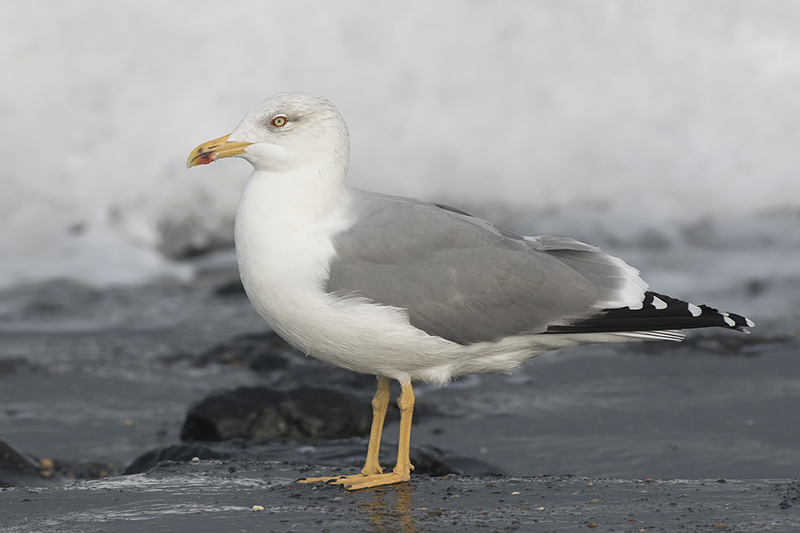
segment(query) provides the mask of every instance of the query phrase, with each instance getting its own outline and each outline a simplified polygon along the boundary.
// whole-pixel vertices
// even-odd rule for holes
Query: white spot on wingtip
[[[653,299],[652,304],[654,308],[659,310],[664,309],[668,307],[667,303],[655,296],[653,296]]]
[[[732,327],[736,326],[736,322],[731,318],[728,316],[723,316],[725,323]]]
[[[755,325],[755,323],[751,320],[749,318],[745,318],[746,324],[749,327],[754,327]]]
[[[688,303],[688,309],[689,311],[693,317],[697,317],[701,315],[703,310],[699,307],[691,303]]]

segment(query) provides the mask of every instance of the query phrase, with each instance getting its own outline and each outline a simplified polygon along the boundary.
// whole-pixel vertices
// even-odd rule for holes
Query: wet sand
[[[61,489],[16,489],[0,492],[4,515],[0,520],[3,531],[133,531],[364,531],[387,532],[462,531],[577,531],[587,529],[602,531],[796,531],[800,526],[797,497],[800,492],[800,483],[784,481],[655,481],[604,479],[564,476],[471,478],[461,477],[418,478],[408,484],[348,493],[330,486],[300,485],[293,481],[310,469],[294,464],[234,460],[160,465],[147,474],[76,483]],[[341,470],[314,468],[315,472],[337,474]]]

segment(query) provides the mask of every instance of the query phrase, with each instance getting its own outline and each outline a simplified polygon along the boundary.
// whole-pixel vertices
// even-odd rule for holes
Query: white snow
[[[286,90],[312,91],[331,99],[343,111],[352,135],[351,185],[436,200],[470,209],[504,209],[539,221],[551,212],[588,229],[634,239],[653,231],[675,237],[682,227],[709,221],[753,218],[800,209],[800,31],[800,7],[797,3],[705,2],[383,2],[233,1],[224,3],[192,0],[111,2],[44,0],[0,3],[0,286],[65,277],[95,284],[140,283],[159,276],[190,277],[190,267],[167,259],[191,248],[230,243],[235,205],[250,166],[237,160],[186,171],[187,152],[201,142],[229,133],[248,109],[269,94]]]

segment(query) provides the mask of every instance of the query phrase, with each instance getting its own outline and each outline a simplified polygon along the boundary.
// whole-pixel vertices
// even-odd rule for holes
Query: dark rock
[[[339,386],[345,388],[374,392],[376,388],[376,380],[374,376],[352,372],[323,363],[307,356],[290,345],[274,332],[243,335],[227,342],[221,343],[198,355],[181,353],[162,358],[164,364],[173,364],[188,360],[193,367],[204,367],[212,364],[249,368],[257,372],[271,384],[285,388],[295,387],[301,385],[317,386],[324,382],[328,387]]]
[[[0,486],[10,486],[33,485],[39,484],[48,474],[44,474],[47,470],[36,460],[27,454],[7,442],[0,440]]]
[[[35,458],[18,449],[10,443],[0,440],[0,486],[39,486],[62,483],[66,479],[97,479],[107,477],[114,473],[114,468],[105,463],[95,462],[66,461],[55,459],[47,459]]]
[[[261,368],[267,371],[287,368],[292,357],[306,358],[303,354],[295,349],[274,332],[268,332],[241,336],[231,341],[219,344],[194,358],[193,365],[199,367],[215,364],[246,366],[250,368]]]
[[[502,475],[503,471],[495,466],[476,459],[454,455],[432,446],[425,445],[411,448],[410,453],[411,462],[414,466],[414,474],[424,474],[434,477],[440,477],[451,474],[461,475],[484,476]]]
[[[228,282],[223,283],[214,288],[213,292],[216,296],[225,297],[241,297],[246,296],[245,291],[240,279],[236,278]]]
[[[221,343],[198,355],[179,353],[161,359],[166,364],[174,364],[184,360],[197,367],[217,364],[251,369],[263,377],[264,387],[213,394],[192,408],[187,415],[181,435],[182,440],[216,441],[237,438],[302,437],[341,438],[368,435],[372,415],[370,402],[377,388],[376,376],[349,371],[320,362],[301,353],[273,332],[243,335],[227,342]],[[434,405],[419,401],[415,407],[414,423],[428,416],[440,416]],[[386,420],[390,422],[399,418],[399,411],[394,400],[390,405]],[[397,399],[400,393],[399,384],[393,381],[390,385],[392,398]],[[319,411],[318,416],[327,419],[308,420],[308,416]],[[316,404],[328,402],[324,409]]]
[[[343,474],[359,472],[366,457],[367,439],[359,438],[328,440],[303,438],[299,439],[273,438],[272,439],[250,440],[238,439],[210,444],[184,444],[154,449],[139,457],[125,469],[124,475],[147,472],[163,461],[186,463],[196,457],[200,459],[253,460],[269,463],[273,461],[289,461],[308,465],[309,475],[314,475],[315,469],[333,466],[343,468]],[[439,477],[451,474],[478,476],[502,474],[502,469],[476,459],[458,456],[431,446],[411,447],[410,458],[415,467],[414,476],[424,475]],[[384,446],[381,451],[380,459],[385,471],[392,469],[396,460],[396,446]]]
[[[197,354],[188,353],[183,351],[165,356],[160,359],[164,364],[171,365],[183,362],[188,362],[193,366],[199,368],[217,364],[221,365],[252,368],[260,358],[265,357],[269,360],[278,361],[277,368],[282,369],[289,365],[290,357],[305,357],[273,332],[264,332],[239,336],[229,341],[218,344],[204,352]],[[266,369],[275,368],[275,363],[271,364],[261,364]]]
[[[288,368],[290,364],[286,357],[278,354],[265,353],[250,361],[249,366],[254,372],[265,373],[272,372],[278,370],[284,370]]]
[[[57,459],[53,461],[55,474],[63,478],[70,479],[102,479],[112,475],[116,472],[113,467],[106,463],[94,461],[83,462],[81,461],[65,461]]]
[[[343,438],[368,435],[371,423],[372,413],[369,399],[332,389],[305,387],[285,391],[259,387],[245,387],[212,395],[190,409],[188,413],[181,432],[181,440],[218,441],[239,438],[253,439],[279,437]]]
[[[217,459],[222,459],[230,457],[230,454],[213,450],[207,446],[195,444],[177,444],[164,448],[158,448],[147,452],[136,459],[124,470],[123,475],[143,473],[149,470],[162,461],[188,462],[196,457],[202,460]]]
[[[0,359],[0,375],[16,374],[26,372],[40,372],[44,369],[41,366],[31,362],[26,357],[12,357],[10,358],[6,358]]]

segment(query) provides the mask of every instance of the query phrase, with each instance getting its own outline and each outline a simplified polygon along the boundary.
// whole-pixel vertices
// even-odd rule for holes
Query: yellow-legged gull
[[[360,474],[338,478],[311,478],[303,481],[333,481],[351,490],[408,481],[412,468],[409,458],[414,379],[443,384],[460,375],[510,371],[530,358],[550,350],[590,343],[641,340],[682,340],[681,329],[717,326],[742,331],[754,325],[749,319],[648,291],[637,270],[592,246],[567,238],[548,236],[527,237],[447,206],[358,190],[345,185],[350,150],[347,126],[337,109],[322,97],[296,92],[273,95],[250,111],[231,134],[200,145],[190,154],[189,168],[229,156],[241,156],[255,167],[240,199],[235,226],[235,241],[241,279],[254,308],[279,335],[310,356],[343,368],[378,376],[378,391],[372,403],[374,415],[366,463]],[[377,461],[382,429],[389,400],[389,378],[401,382],[398,464],[385,474]]]

